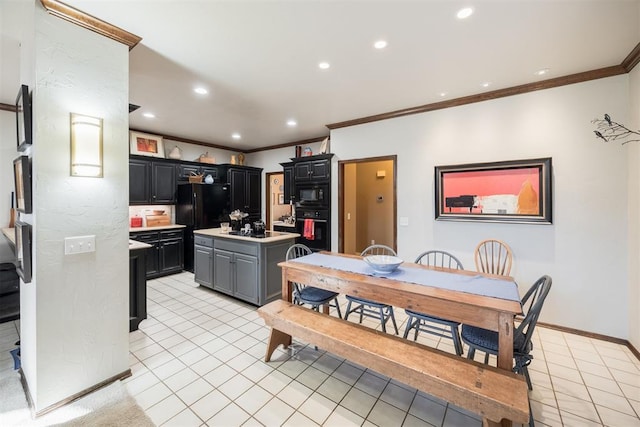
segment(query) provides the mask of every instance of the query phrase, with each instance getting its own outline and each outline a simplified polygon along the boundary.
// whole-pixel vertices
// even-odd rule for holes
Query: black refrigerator
[[[230,204],[229,184],[223,183],[205,184],[201,183],[194,183],[190,184],[179,184],[177,192],[176,215],[176,224],[186,225],[184,236],[184,269],[193,272],[194,266],[194,247],[193,234],[194,230],[220,227],[220,222],[229,222]]]

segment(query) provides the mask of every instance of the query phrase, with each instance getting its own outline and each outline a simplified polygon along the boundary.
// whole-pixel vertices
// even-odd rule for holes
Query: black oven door
[[[298,218],[296,222],[296,231],[300,236],[297,242],[307,246],[314,251],[330,250],[330,237],[328,234],[328,221],[324,219],[313,219],[313,236],[310,236],[309,233],[305,233],[305,218]]]

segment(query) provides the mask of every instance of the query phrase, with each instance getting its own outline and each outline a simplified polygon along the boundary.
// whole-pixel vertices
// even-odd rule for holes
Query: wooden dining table
[[[522,313],[516,282],[510,277],[489,275],[471,271],[435,267],[405,262],[394,273],[383,275],[375,273],[361,257],[335,253],[322,252],[279,263],[282,270],[282,299],[292,302],[292,286],[293,282],[372,300],[450,320],[498,332],[499,342],[497,368],[512,371],[513,366],[513,348],[514,318]]]

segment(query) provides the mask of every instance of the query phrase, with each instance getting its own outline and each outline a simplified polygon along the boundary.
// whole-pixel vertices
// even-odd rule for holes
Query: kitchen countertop
[[[194,234],[216,237],[217,238],[224,238],[249,242],[260,243],[270,243],[285,240],[295,239],[301,235],[297,233],[267,231],[270,236],[263,238],[261,238],[223,233],[220,228],[212,228],[210,229],[206,229],[194,230]]]
[[[151,227],[130,227],[129,231],[132,232],[149,231],[153,231],[167,229],[174,229],[183,228],[187,227],[185,225],[177,224],[172,224],[168,225]]]
[[[2,228],[2,233],[14,246],[15,244],[15,229],[13,228]]]
[[[129,250],[133,250],[149,248],[153,246],[151,245],[146,243],[133,240],[129,240]]]

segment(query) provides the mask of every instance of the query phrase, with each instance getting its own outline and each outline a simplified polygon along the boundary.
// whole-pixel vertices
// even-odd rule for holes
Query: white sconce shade
[[[94,177],[103,177],[103,119],[71,113],[71,176]]]

